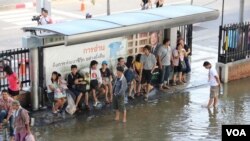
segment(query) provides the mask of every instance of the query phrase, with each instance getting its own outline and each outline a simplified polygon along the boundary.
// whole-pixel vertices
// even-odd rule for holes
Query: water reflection
[[[107,114],[101,114],[96,117],[92,117],[80,116],[74,119],[68,120],[64,122],[44,127],[34,128],[34,131],[39,141],[54,141],[58,140],[63,141],[116,141],[120,140],[125,141],[155,141],[182,140],[186,141],[191,140],[221,140],[221,124],[249,124],[250,120],[250,87],[244,84],[249,84],[250,79],[246,79],[244,80],[236,81],[227,85],[224,89],[225,91],[223,95],[220,95],[218,108],[207,109],[202,107],[204,103],[206,106],[209,96],[209,87],[201,87],[189,90],[182,93],[169,95],[159,94],[161,99],[152,101],[149,103],[142,103],[130,106],[128,109],[128,122],[125,124],[113,121],[114,113],[110,112]]]

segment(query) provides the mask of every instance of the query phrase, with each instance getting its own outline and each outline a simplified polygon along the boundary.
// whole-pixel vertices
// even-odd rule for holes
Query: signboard
[[[89,68],[91,60],[95,60],[99,62],[99,67],[102,65],[100,65],[103,60],[107,60],[109,62],[109,66],[111,66],[115,64],[118,57],[126,57],[127,53],[127,39],[122,37],[118,38],[116,38],[87,43],[69,46],[61,46],[46,48],[44,50],[44,62],[45,70],[44,70],[46,78],[46,82],[49,80],[53,71],[56,71],[60,73],[64,76],[70,72],[70,68],[73,64],[77,65],[79,70],[80,69],[89,70]]]

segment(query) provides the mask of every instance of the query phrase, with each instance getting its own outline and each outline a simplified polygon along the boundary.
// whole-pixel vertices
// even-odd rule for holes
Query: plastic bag
[[[67,94],[67,100],[68,104],[66,108],[66,112],[70,114],[71,115],[73,115],[74,114],[76,110],[76,106],[74,101],[71,95],[69,94]]]
[[[29,134],[25,137],[25,141],[35,141],[35,139],[33,135],[34,134]]]
[[[55,88],[54,97],[56,99],[58,99],[66,97],[66,95],[65,91],[60,90],[62,89],[57,88],[56,90]]]

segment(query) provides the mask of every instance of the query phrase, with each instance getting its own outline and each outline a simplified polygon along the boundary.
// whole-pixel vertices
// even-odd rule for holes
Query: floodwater
[[[165,94],[162,99],[153,101],[148,103],[142,103],[129,107],[127,115],[128,115],[127,123],[117,122],[113,121],[114,115],[113,113],[101,114],[97,117],[91,118],[92,117],[87,118],[83,116],[78,116],[77,118],[68,120],[62,123],[58,123],[48,126],[33,128],[33,132],[39,141],[120,141],[176,141],[174,140],[182,141],[197,140],[201,141],[214,140],[221,140],[221,125],[226,124],[250,124],[250,79],[243,79],[241,80],[232,82],[224,86],[224,94],[220,95],[218,107],[209,109],[203,107],[207,103],[209,95],[209,87],[205,86],[191,89],[185,91],[177,94],[167,95]]]

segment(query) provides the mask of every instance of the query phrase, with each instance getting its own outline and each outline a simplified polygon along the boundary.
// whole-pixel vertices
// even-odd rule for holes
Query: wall
[[[250,76],[250,59],[244,61],[240,61],[239,63],[236,63],[229,65],[228,72],[229,70],[228,76],[229,74],[228,78],[228,81],[236,80],[238,79],[245,78]]]
[[[230,82],[231,81],[248,77],[250,77],[250,59],[243,59],[245,60],[241,60],[225,64],[221,63],[217,63],[216,67],[218,72],[219,72],[221,79],[224,83]]]

